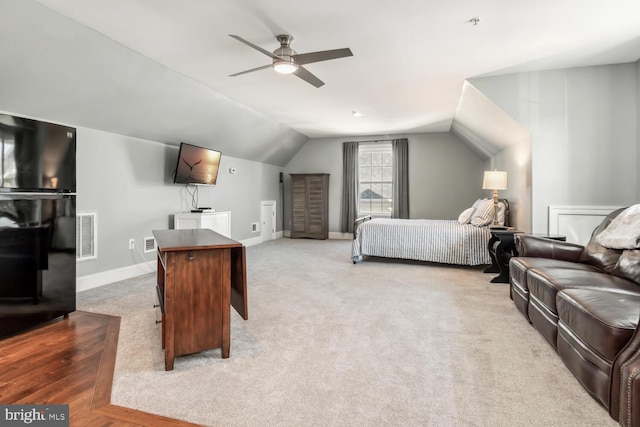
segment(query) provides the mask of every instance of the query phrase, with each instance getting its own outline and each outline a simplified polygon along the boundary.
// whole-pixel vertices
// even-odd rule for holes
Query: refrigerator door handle
[[[26,200],[49,199],[56,199],[71,198],[76,196],[76,193],[65,193],[37,192],[0,192],[0,200],[9,200],[22,199]]]

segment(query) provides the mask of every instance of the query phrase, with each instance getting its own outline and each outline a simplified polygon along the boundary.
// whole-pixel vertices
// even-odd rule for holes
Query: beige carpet
[[[350,241],[326,241],[282,239],[247,248],[249,320],[244,322],[232,309],[231,358],[222,360],[218,349],[176,359],[174,371],[165,372],[160,340],[160,326],[155,324],[155,273],[81,293],[78,297],[78,309],[122,316],[112,399],[112,403],[212,426],[618,426],[567,370],[551,346],[527,323],[508,297],[508,285],[488,283],[492,275],[483,274],[481,268],[376,260],[353,265],[350,256]]]

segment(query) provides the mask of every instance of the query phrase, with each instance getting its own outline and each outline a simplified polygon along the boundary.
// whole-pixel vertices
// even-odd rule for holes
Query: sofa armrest
[[[516,248],[519,256],[526,257],[531,257],[548,258],[574,262],[579,262],[584,248],[582,245],[549,239],[541,237],[525,234],[516,234],[515,239]]]

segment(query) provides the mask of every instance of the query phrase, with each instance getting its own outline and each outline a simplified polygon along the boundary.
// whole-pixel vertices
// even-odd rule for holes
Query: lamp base
[[[499,223],[498,216],[498,190],[494,189],[493,192],[494,212],[494,217],[493,226],[496,227],[500,225]]]

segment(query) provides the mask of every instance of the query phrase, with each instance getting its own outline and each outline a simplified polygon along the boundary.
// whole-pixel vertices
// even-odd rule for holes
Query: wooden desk
[[[162,346],[164,350],[166,370],[172,370],[175,357],[221,347],[223,358],[228,358],[230,349],[230,303],[246,321],[248,317],[246,285],[246,272],[245,247],[240,243],[207,229],[188,229],[184,230],[160,230],[152,231],[158,246],[157,288],[160,308],[162,312]]]

